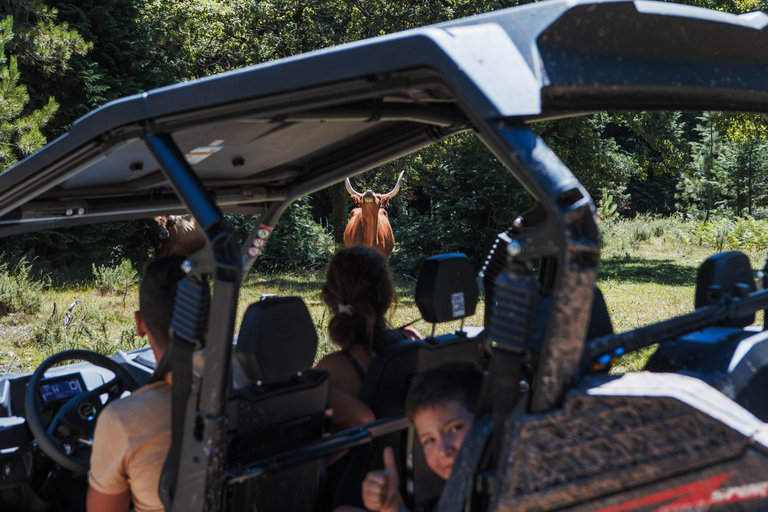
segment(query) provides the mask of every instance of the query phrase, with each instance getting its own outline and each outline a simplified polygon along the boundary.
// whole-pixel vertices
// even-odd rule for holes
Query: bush
[[[8,262],[0,263],[0,316],[15,313],[33,314],[39,311],[42,302],[41,295],[46,285],[42,282],[34,279],[31,274],[32,268],[31,264],[23,259],[10,269]]]
[[[501,163],[490,155],[488,150],[472,133],[456,136],[431,148],[433,160],[419,169],[417,185],[423,187],[423,192],[429,199],[429,211],[424,214],[412,209],[398,216],[390,216],[395,236],[396,249],[389,260],[394,271],[415,276],[428,256],[450,252],[461,252],[469,257],[475,269],[479,270],[497,235],[509,228],[516,217],[533,206],[532,198]]]
[[[324,267],[333,253],[334,247],[332,236],[313,220],[307,198],[305,197],[298,200],[287,208],[256,261],[257,269],[281,270],[290,269],[315,269]]]
[[[104,265],[97,267],[95,263],[92,264],[92,271],[94,279],[94,286],[102,296],[111,293],[118,295],[122,295],[124,299],[138,280],[138,276],[128,259],[122,259],[118,265],[106,266]]]
[[[82,349],[91,350],[106,355],[112,355],[118,350],[128,351],[145,346],[144,340],[137,337],[135,326],[121,328],[118,341],[110,341],[108,321],[104,319],[98,311],[84,308],[78,299],[66,308],[59,307],[54,303],[52,312],[44,323],[37,327],[34,332],[34,341],[39,348],[36,352],[40,360],[34,363],[40,364],[44,359],[62,351],[74,349]]]

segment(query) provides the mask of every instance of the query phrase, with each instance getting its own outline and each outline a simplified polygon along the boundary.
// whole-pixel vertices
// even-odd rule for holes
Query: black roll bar
[[[145,138],[146,144],[157,160],[177,195],[181,199],[205,233],[209,243],[185,262],[184,271],[205,280],[210,273],[214,278],[212,308],[209,316],[216,321],[210,322],[206,352],[206,365],[198,402],[188,401],[197,406],[195,411],[186,410],[185,418],[194,418],[194,422],[185,421],[185,435],[175,432],[171,443],[181,443],[180,465],[173,468],[173,480],[178,482],[171,510],[189,512],[218,510],[223,490],[223,475],[226,463],[226,446],[228,422],[225,410],[229,387],[230,362],[241,274],[239,249],[226,219],[170,135],[156,134]],[[179,407],[189,407],[174,401],[174,416]]]

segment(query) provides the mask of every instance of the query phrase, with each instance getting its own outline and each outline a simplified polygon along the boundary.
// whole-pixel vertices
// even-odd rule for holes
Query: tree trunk
[[[349,220],[349,209],[348,207],[349,195],[343,182],[332,185],[333,222],[333,233],[334,241],[339,248],[343,246],[344,231]]]
[[[748,172],[748,202],[747,204],[749,217],[753,216],[753,189],[754,173],[752,155],[752,148],[750,147],[749,157]]]
[[[737,163],[736,188],[737,215],[738,218],[742,217],[743,209],[743,195],[742,191],[743,173],[742,166]]]

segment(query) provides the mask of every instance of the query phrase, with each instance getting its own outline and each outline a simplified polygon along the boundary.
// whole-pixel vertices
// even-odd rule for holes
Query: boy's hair
[[[166,350],[170,343],[169,330],[173,312],[177,287],[178,282],[187,275],[180,268],[186,256],[179,254],[158,258],[149,262],[144,266],[142,278],[139,289],[139,308],[143,319],[154,340],[162,348]]]
[[[479,394],[483,379],[483,375],[478,366],[472,363],[464,362],[451,362],[426,371],[417,375],[408,392],[405,404],[406,414],[413,421],[414,415],[423,409],[443,405],[451,401],[456,401],[468,411],[474,414],[476,409]]]

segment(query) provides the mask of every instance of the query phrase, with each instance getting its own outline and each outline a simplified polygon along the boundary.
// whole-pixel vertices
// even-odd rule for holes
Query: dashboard
[[[25,399],[27,385],[31,377],[30,373],[0,374],[0,489],[16,486],[27,483],[33,478],[34,461],[36,453],[33,437],[26,422]],[[40,386],[40,395],[43,405],[43,413],[52,417],[53,413],[71,398],[84,391],[92,390],[113,378],[114,374],[110,371],[85,362],[52,368],[47,371],[45,377]],[[148,382],[156,363],[151,349],[143,348],[128,353],[118,352],[111,358],[121,364],[141,386]]]

